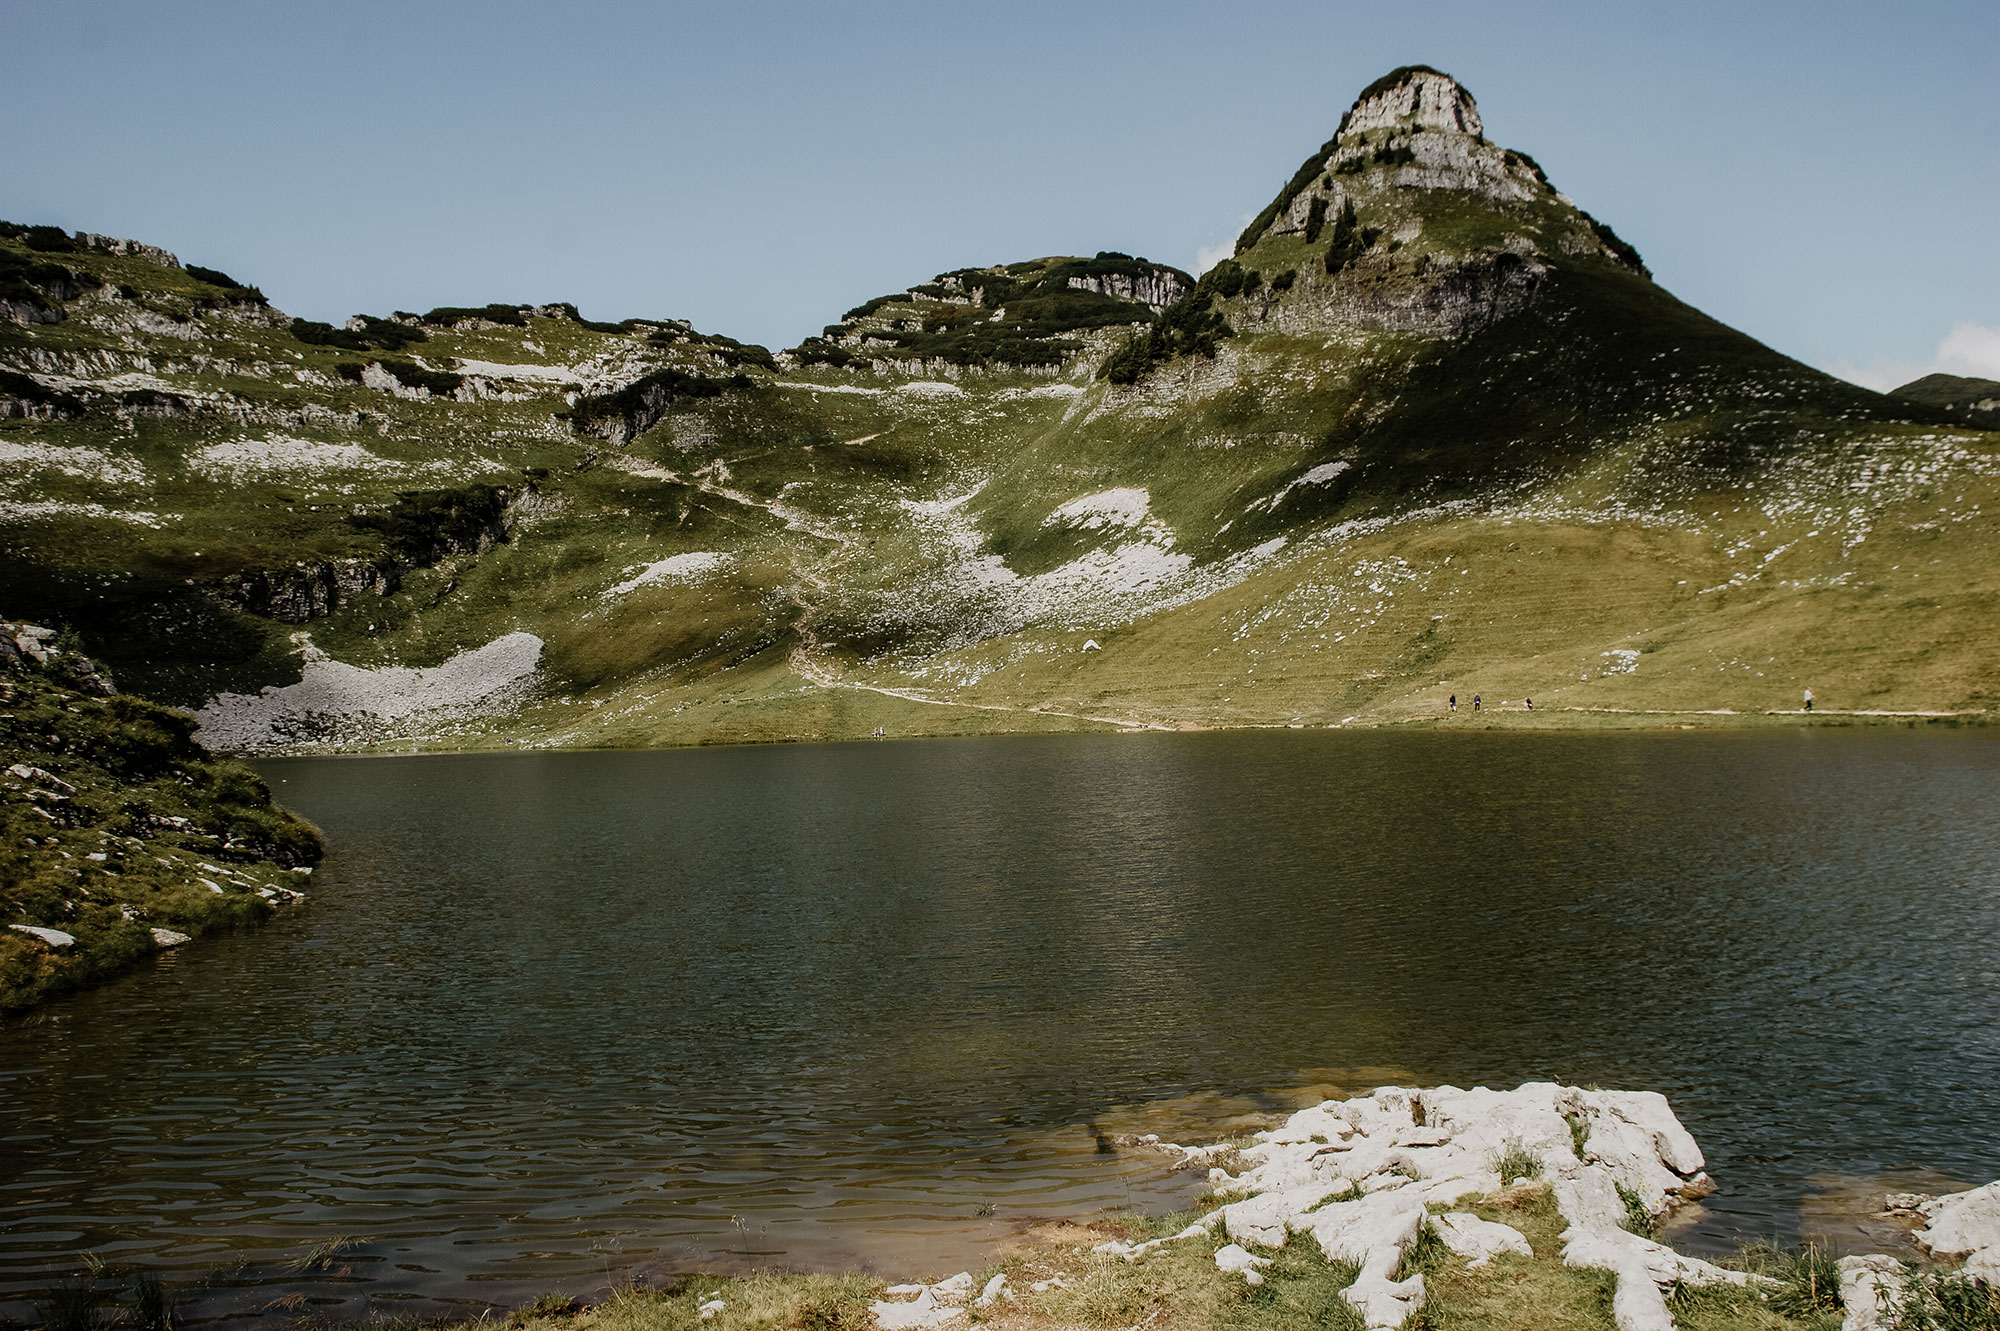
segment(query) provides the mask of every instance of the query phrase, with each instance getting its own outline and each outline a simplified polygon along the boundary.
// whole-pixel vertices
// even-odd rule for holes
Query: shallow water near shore
[[[191,1286],[196,1316],[252,1316],[294,1290],[337,1317],[471,1308],[701,1267],[864,1267],[903,1277],[969,1267],[1031,1220],[1184,1204],[1199,1180],[1111,1142],[1125,1131],[1209,1138],[1318,1097],[1390,1081],[1508,1086],[1536,1078],[1665,1092],[1704,1148],[1721,1189],[1673,1239],[1687,1251],[1725,1251],[1741,1239],[1855,1233],[1879,1180],[2000,1177],[2000,739],[1812,731],[1712,735],[1305,734],[1095,735],[693,751],[273,761],[261,764],[279,798],[322,824],[333,851],[306,908],[258,931],[202,944],[0,1032],[0,1314],[18,1318],[87,1252]],[[304,1274],[282,1263],[340,1236],[355,1245]]]

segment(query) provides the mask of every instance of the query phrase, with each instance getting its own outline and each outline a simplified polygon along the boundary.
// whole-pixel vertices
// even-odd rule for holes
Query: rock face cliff
[[[1188,295],[1196,284],[1186,272],[1120,253],[1103,251],[1092,258],[1055,258],[946,273],[901,292],[871,299],[788,354],[799,364],[895,366],[950,375],[996,366],[1046,370],[1061,366],[1082,351],[1097,329],[1123,329],[1148,322]]]
[[[1344,117],[1337,134],[1309,159],[1238,241],[1237,261],[1263,275],[1279,267],[1284,287],[1245,309],[1246,318],[1293,333],[1353,329],[1461,338],[1521,309],[1540,289],[1553,258],[1602,259],[1644,276],[1637,253],[1554,189],[1532,157],[1489,143],[1472,93],[1441,72],[1415,65],[1393,72],[1364,91]]]
[[[1483,124],[1472,95],[1447,74],[1420,65],[1399,68],[1368,86],[1360,94],[1340,125],[1338,137],[1363,136],[1372,131],[1402,128],[1433,130],[1483,137]]]

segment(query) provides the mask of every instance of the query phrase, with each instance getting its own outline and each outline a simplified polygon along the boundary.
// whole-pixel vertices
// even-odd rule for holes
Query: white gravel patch
[[[1085,530],[1104,528],[1134,528],[1145,522],[1149,514],[1149,492],[1146,488],[1120,487],[1073,499],[1057,508],[1044,522],[1043,526],[1066,525]]]
[[[894,391],[904,395],[935,398],[956,398],[965,396],[964,390],[955,384],[936,381],[916,381],[898,385]]]
[[[708,575],[725,569],[733,563],[733,556],[720,552],[688,552],[646,565],[625,581],[609,589],[602,594],[606,599],[622,596],[646,586],[665,585],[697,581]]]
[[[532,633],[514,632],[427,669],[399,667],[364,668],[336,661],[306,642],[303,678],[293,685],[266,688],[257,695],[222,694],[198,711],[200,741],[213,748],[237,751],[271,748],[304,741],[335,739],[380,728],[382,722],[447,719],[497,709],[535,674],[544,642]]]
[[[464,359],[457,359],[458,373],[497,379],[570,385],[583,383],[583,378],[571,367],[556,365],[510,364]]]
[[[209,480],[236,481],[264,475],[309,476],[346,471],[392,472],[406,470],[405,465],[383,458],[356,444],[312,441],[284,435],[271,435],[263,439],[230,440],[204,447],[188,457],[188,467]]]
[[[772,386],[779,388],[805,390],[809,391],[865,395],[879,395],[886,391],[880,388],[851,385],[825,385],[794,381],[774,381]]]
[[[158,513],[132,510],[115,510],[100,504],[51,501],[0,501],[0,523],[66,517],[80,517],[123,522],[156,529],[163,526],[164,521]]]
[[[1076,384],[1060,383],[1027,388],[1004,388],[994,395],[999,400],[1041,399],[1070,399],[1081,395],[1084,389]]]
[[[96,447],[54,445],[38,441],[0,441],[0,479],[14,481],[38,471],[56,471],[68,476],[91,479],[117,485],[136,485],[145,482],[145,469],[137,459],[110,453]]]

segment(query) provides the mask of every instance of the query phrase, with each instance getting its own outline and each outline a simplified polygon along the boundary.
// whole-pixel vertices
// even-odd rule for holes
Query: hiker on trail
[[[1472,701],[1473,712],[1477,712],[1481,711],[1482,703],[1480,695],[1475,694]]]
[[[1813,709],[1813,695],[1812,691],[1809,687],[1804,689],[1803,694],[1803,710],[1808,713],[1811,713]]]
[[[1448,708],[1450,712],[1455,714],[1456,710],[1456,697],[1454,693],[1448,700]]]
[[[1526,710],[1531,711],[1533,710],[1532,699],[1524,697],[1524,705]]]

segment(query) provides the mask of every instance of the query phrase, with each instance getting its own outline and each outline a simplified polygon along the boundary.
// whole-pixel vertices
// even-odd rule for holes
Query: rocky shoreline
[[[1209,1162],[1210,1188],[1220,1204],[1175,1234],[1134,1242],[1114,1238],[1091,1247],[1095,1256],[1139,1265],[1179,1246],[1209,1252],[1216,1272],[1255,1289],[1294,1237],[1307,1236],[1326,1262],[1355,1272],[1339,1295],[1367,1329],[1423,1324],[1432,1290],[1411,1260],[1426,1244],[1440,1246],[1468,1271],[1547,1258],[1519,1227],[1466,1210],[1468,1205],[1546,1190],[1561,1221],[1560,1265],[1611,1274],[1610,1323],[1620,1331],[1673,1331],[1675,1301],[1690,1291],[1722,1289],[1765,1304],[1788,1291],[1784,1280],[1684,1255],[1647,1235],[1675,1209],[1715,1189],[1698,1145],[1660,1094],[1528,1083],[1514,1090],[1384,1087],[1370,1095],[1305,1108],[1243,1148],[1147,1143],[1195,1164]],[[1837,1306],[1843,1331],[1960,1326],[1935,1307],[1940,1284],[2000,1310],[2000,1182],[1942,1197],[1892,1196],[1888,1203],[1920,1220],[1914,1240],[1946,1270],[1925,1274],[1887,1255],[1855,1255],[1829,1264],[1839,1287],[1816,1292],[1826,1325]],[[1004,1271],[979,1284],[967,1271],[942,1282],[890,1286],[869,1308],[881,1331],[922,1331],[990,1317],[996,1307],[1064,1286],[1060,1276],[1017,1291]],[[699,1314],[712,1320],[730,1307],[718,1290]]]

